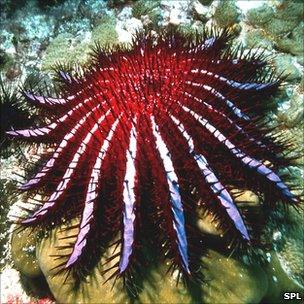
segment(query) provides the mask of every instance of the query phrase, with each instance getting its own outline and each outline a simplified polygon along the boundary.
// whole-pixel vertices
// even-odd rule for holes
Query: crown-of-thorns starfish
[[[42,96],[29,91],[24,93],[28,101],[52,114],[52,121],[45,126],[22,130],[14,130],[7,132],[12,136],[38,142],[55,142],[55,150],[36,174],[19,188],[27,191],[42,190],[46,198],[32,214],[20,221],[24,225],[43,224],[70,214],[81,214],[76,240],[71,246],[71,251],[61,267],[69,269],[86,262],[85,253],[95,244],[104,245],[120,233],[121,250],[116,274],[125,274],[136,261],[136,257],[141,248],[141,230],[145,228],[145,212],[150,216],[154,233],[151,238],[160,252],[185,274],[191,274],[195,257],[193,240],[201,238],[190,219],[197,210],[203,208],[215,216],[224,230],[237,235],[246,242],[250,242],[250,234],[244,218],[231,196],[230,185],[251,189],[266,196],[269,205],[279,200],[296,206],[299,199],[289,189],[276,172],[280,168],[290,164],[282,155],[286,145],[278,139],[274,140],[262,123],[265,117],[263,109],[267,99],[276,92],[281,81],[269,72],[267,61],[263,55],[251,54],[246,55],[238,50],[233,51],[229,45],[230,35],[227,31],[207,33],[194,39],[184,38],[175,32],[162,34],[155,38],[150,35],[137,34],[130,49],[119,47],[104,51],[97,47],[89,67],[80,75],[72,76],[62,70],[58,71],[61,81],[61,96],[57,98]],[[144,200],[148,207],[143,208]]]

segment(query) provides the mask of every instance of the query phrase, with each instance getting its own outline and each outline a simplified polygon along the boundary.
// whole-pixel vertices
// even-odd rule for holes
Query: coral
[[[264,25],[270,22],[275,15],[274,9],[265,3],[263,6],[249,10],[246,15],[247,22],[255,26],[264,27]]]
[[[42,273],[37,263],[35,251],[36,249],[36,235],[31,233],[31,231],[24,230],[22,231],[16,231],[13,233],[11,242],[13,245],[11,249],[11,254],[14,261],[14,266],[24,275],[28,277],[36,277],[41,275]]]
[[[304,216],[303,211],[299,213],[292,212],[289,216],[293,219],[293,223],[289,229],[285,232],[286,236],[286,240],[282,246],[282,247],[278,254],[280,259],[283,263],[287,270],[292,276],[294,278],[304,286],[304,266],[302,262],[304,258],[302,237],[303,239],[304,230],[303,225],[300,224]],[[300,177],[298,182],[302,183],[303,188],[303,182]]]
[[[269,39],[263,30],[259,29],[252,29],[246,34],[245,41],[247,47],[250,48],[254,48],[261,47],[268,50],[272,50],[273,48],[274,43],[270,40]]]
[[[303,60],[304,54],[303,48],[304,42],[304,22],[300,22],[292,31],[287,37],[285,37],[277,39],[277,47],[284,52],[285,52],[298,56],[298,60],[300,60],[302,65],[304,64]]]
[[[236,23],[240,22],[240,13],[238,8],[236,5],[234,0],[227,0],[225,1],[220,1],[217,6],[214,13],[213,17],[219,27],[221,27],[225,28],[231,26]]]
[[[11,1],[7,1],[3,0],[2,2],[1,0],[1,13],[3,14],[2,16],[8,17],[12,17],[16,11],[16,10],[21,9],[25,6],[26,2],[22,0]]]
[[[161,26],[174,26],[186,24],[190,24],[192,22],[192,18],[189,16],[189,12],[191,12],[191,8],[192,6],[189,1],[174,1],[162,0],[161,4],[162,10],[162,15],[163,17],[160,23]]]
[[[244,259],[228,256],[229,255],[211,248],[202,260],[203,271],[207,280],[201,285],[193,285],[191,294],[181,283],[177,286],[166,274],[168,266],[156,264],[150,267],[145,268],[145,281],[137,281],[138,285],[144,284],[137,300],[141,303],[222,303],[259,303],[263,298],[267,299],[267,303],[278,303],[281,295],[281,290],[302,291],[301,287],[296,285],[283,270],[274,252],[268,253],[269,261],[262,263],[257,259],[249,263]],[[112,249],[107,249],[105,255],[100,260],[94,272],[76,288],[72,288],[75,284],[72,277],[68,277],[63,273],[57,274],[53,268],[57,266],[53,257],[63,253],[58,249],[67,246],[73,240],[73,231],[65,229],[65,224],[51,230],[48,236],[42,239],[36,246],[36,252],[37,262],[45,276],[57,302],[72,303],[94,303],[102,301],[104,303],[114,303],[121,302],[128,303],[132,301],[124,291],[121,281],[117,281],[114,287],[111,282],[105,282],[104,278],[98,270],[102,268],[102,264],[106,262],[106,258],[113,254]],[[213,242],[220,243],[222,238],[218,235]],[[78,226],[79,221],[74,219],[70,225]],[[146,259],[151,258],[151,252],[146,252]],[[114,266],[118,257],[109,263]],[[277,282],[272,281],[275,275]]]
[[[280,109],[280,110],[277,115],[278,115],[278,119],[282,126],[286,126],[284,127],[290,129],[297,127],[299,128],[303,127],[303,114],[304,116],[303,110],[304,112],[303,103],[303,93],[298,92],[300,91],[295,90],[291,96],[290,96],[288,104],[288,112],[286,108],[287,107]]]
[[[282,74],[288,81],[293,82],[298,82],[301,78],[301,72],[296,65],[296,61],[294,56],[287,54],[278,54],[274,60],[274,64],[276,68],[277,74]]]
[[[45,51],[42,63],[42,70],[48,71],[53,70],[54,65],[58,63],[63,63],[67,65],[85,64],[89,57],[90,47],[96,43],[102,46],[106,47],[111,45],[117,43],[117,34],[115,28],[115,19],[109,15],[103,15],[95,22],[95,26],[92,30],[92,32],[85,32],[76,36],[69,33],[62,33],[52,40]]]
[[[12,185],[12,183],[8,180],[4,178],[1,173],[0,186],[0,202],[1,206],[0,213],[0,232],[1,230],[0,239],[0,271],[3,271],[2,270],[5,265],[6,259],[6,255],[8,250],[8,246],[9,240],[7,229],[6,229],[8,225],[7,217],[6,216],[9,209],[8,199],[9,197],[8,192],[13,189],[17,185]],[[5,161],[1,160],[1,168],[5,165]]]
[[[159,0],[148,1],[142,0],[140,0],[135,2],[132,9],[132,13],[135,18],[139,19],[143,16],[147,15],[152,23],[152,24],[157,25],[158,23],[161,19],[161,13],[159,8],[160,4]]]
[[[42,59],[42,70],[47,71],[53,70],[54,66],[59,63],[63,63],[69,65],[74,65],[77,63],[82,63],[82,64],[86,62],[88,58],[89,48],[89,42],[85,41],[80,41],[71,34],[67,33],[63,33],[54,38],[48,46],[46,50]]]
[[[274,46],[283,51],[298,56],[299,62],[303,64],[303,38],[304,24],[302,18],[303,18],[304,10],[302,3],[295,1],[283,1],[275,7],[273,7],[265,3],[263,6],[249,10],[246,15],[247,21],[249,24],[255,27],[260,27],[266,35],[268,40],[274,43]]]
[[[206,22],[207,21],[210,14],[210,12],[209,8],[201,4],[200,2],[196,1],[192,3],[192,9],[194,17],[194,19],[204,22]]]
[[[113,44],[117,43],[118,36],[117,35],[115,28],[116,22],[114,17],[105,15],[106,16],[104,16],[98,20],[98,23],[92,32],[92,40],[97,42],[102,46],[110,46]]]
[[[303,291],[303,286],[302,286],[296,282],[291,278],[289,273],[285,271],[284,266],[280,263],[278,254],[272,251],[267,253],[268,259],[267,257],[267,262],[264,263],[263,268],[267,275],[267,281],[269,282],[264,282],[265,285],[268,285],[268,289],[261,302],[270,303],[280,303],[282,298],[282,291],[289,290],[292,292],[297,292],[301,294]]]
[[[95,1],[97,0],[69,1],[56,5],[57,0],[53,1],[54,6],[50,6],[47,2],[39,1],[45,8],[38,9],[38,0],[22,1],[2,0],[1,5],[1,20],[0,49],[5,52],[0,55],[5,83],[17,82],[19,78],[23,80],[28,74],[41,69],[41,58],[46,58],[45,49],[60,34],[69,33],[70,44],[63,44],[67,56],[60,58],[54,56],[45,71],[52,70],[53,64],[59,61],[70,63],[80,62],[82,65],[87,59],[88,55],[83,56],[89,50],[88,46],[92,44],[91,32],[94,27],[101,31],[104,16],[109,15],[113,19],[112,23],[116,29],[121,42],[130,42],[136,25],[142,23],[145,28],[154,29],[167,24],[167,19],[179,23],[178,30],[187,35],[194,34],[194,29],[198,28],[200,33],[204,22],[209,26],[211,14],[219,1],[215,1],[210,7],[203,5],[210,5],[212,0],[187,1],[182,0],[170,1],[161,0],[161,5],[149,12],[152,16],[155,11],[160,15],[155,20],[157,27],[151,21],[149,15],[142,16],[138,15],[138,19],[132,18],[132,7],[136,1],[131,0]],[[283,84],[283,94],[278,95],[274,101],[279,105],[279,111],[267,112],[274,129],[287,136],[298,139],[296,147],[289,155],[295,155],[303,149],[303,92],[295,86],[304,63],[303,58],[303,21],[299,19],[302,9],[301,1],[267,0],[263,9],[253,11],[249,8],[258,7],[260,1],[236,1],[238,6],[242,8],[241,22],[233,26],[243,27],[241,38],[246,42],[245,49],[260,46],[267,49],[266,53],[276,54],[280,57],[271,63],[276,63],[278,73],[285,70],[284,65],[292,72]],[[26,162],[21,165],[19,151],[18,158],[14,155],[1,160],[1,254],[2,259],[6,254],[9,241],[7,236],[9,224],[6,217],[9,206],[16,198],[15,183],[10,180],[14,173],[23,174],[23,166]],[[189,291],[181,287],[175,288],[175,283],[170,280],[163,283],[162,279],[167,269],[156,275],[156,280],[162,282],[154,289],[146,283],[147,293],[142,302],[156,302],[159,298],[159,302],[190,302],[194,303],[207,302],[200,299],[190,299]],[[286,266],[285,273],[303,283],[301,276],[301,245],[302,236],[295,242],[293,235],[298,235],[299,229],[286,234],[282,226],[276,232],[287,244],[279,254],[282,262]],[[222,230],[216,228],[217,222],[210,213],[198,212],[197,223],[204,233],[212,233],[212,239],[203,239],[204,248],[213,247],[213,237],[219,237],[219,243],[223,242]],[[96,303],[105,298],[105,294],[113,297],[113,302],[120,291],[110,293],[112,282],[104,284],[104,276],[98,279],[99,284],[86,285],[79,293],[89,291],[83,302],[89,303],[96,295]],[[56,271],[52,271],[45,266],[44,274],[48,277],[57,299],[57,293],[62,294],[61,302],[66,302],[66,297],[70,297],[74,290],[60,293],[59,286],[64,286],[65,273],[56,275]],[[63,253],[51,247],[54,243],[43,242],[41,253],[36,249],[38,264],[47,264],[51,267],[57,266],[58,260],[49,256],[50,252],[56,255]],[[210,288],[213,293],[220,293],[212,299],[218,299],[229,284],[230,274],[221,273],[220,277],[204,283],[207,291],[211,284],[214,289]],[[285,290],[290,290],[279,281],[287,279],[278,277],[279,282],[274,282],[270,274],[268,286],[269,297],[262,302],[280,302],[282,298],[272,299],[271,289],[279,294]],[[281,175],[285,173],[299,176],[297,184],[302,184],[302,158],[294,161],[295,166],[280,171]],[[253,190],[255,198],[254,208],[248,213],[253,214],[263,203],[263,194]],[[250,273],[246,284],[238,283],[245,290],[251,290],[251,286],[255,286],[255,273]],[[66,236],[71,238],[59,245],[68,245],[76,241],[73,231],[69,231]],[[17,152],[19,143],[14,141],[9,147],[9,154]],[[251,299],[251,302],[259,301],[263,293],[255,289],[256,299]],[[234,196],[232,196],[238,207],[251,204],[246,197],[246,202],[239,204]],[[203,4],[194,12],[191,6],[199,2]],[[61,236],[55,230],[52,234],[52,241]],[[24,256],[24,251],[17,252],[12,259]],[[7,271],[1,274],[1,284],[6,280]],[[58,275],[63,280],[53,284],[51,276],[56,280]],[[15,292],[15,286],[8,278],[8,285]],[[29,153],[38,155],[39,151],[30,148]],[[7,258],[1,260],[1,269],[7,262]],[[172,2],[177,8],[177,13],[172,12]],[[244,18],[249,9],[250,22]],[[235,291],[228,290],[227,299]],[[103,259],[98,268],[103,269],[102,264],[107,260]],[[108,32],[116,37],[115,29]],[[273,275],[276,276],[277,269],[274,265]],[[150,271],[144,265],[140,270]],[[120,13],[124,11],[129,11],[128,15]],[[30,278],[25,276],[25,281],[29,282]],[[285,61],[283,53],[288,53]],[[106,255],[111,256],[111,248]],[[122,288],[121,283],[114,288]],[[152,262],[152,265],[156,265],[157,259]],[[277,250],[275,241],[272,246]],[[256,217],[256,222],[260,221],[260,217]],[[268,282],[260,280],[266,286]],[[17,243],[21,238],[14,238]],[[1,295],[1,302],[6,303]],[[49,119],[54,118],[51,112]],[[108,42],[112,43],[111,39],[106,39]],[[287,215],[283,211],[281,216]],[[173,15],[182,17],[178,19]],[[76,285],[72,279],[71,284]],[[278,291],[283,285],[284,289]],[[299,20],[296,26],[295,20]],[[37,167],[43,164],[43,160]],[[28,263],[24,258],[24,264]],[[39,276],[34,280],[40,280]],[[177,299],[177,295],[183,297]],[[156,297],[161,294],[162,298]]]
[[[204,30],[204,26],[202,25],[199,26],[194,28],[191,24],[181,24],[177,26],[176,25],[176,30],[184,36],[195,35],[196,31],[200,33]]]
[[[28,303],[30,302],[30,298],[26,295],[19,282],[19,273],[15,270],[11,268],[7,267],[1,271],[1,300],[0,298],[1,303]],[[9,287],[14,286],[13,290]]]
[[[206,275],[206,280],[210,281],[210,284],[203,286],[204,303],[259,303],[262,299],[268,289],[267,275],[262,269],[261,265],[255,264],[248,265],[240,260],[230,259],[226,256],[210,249],[208,257],[203,258]],[[222,278],[225,278],[226,283],[223,290],[219,293],[217,288],[221,283]],[[249,290],[247,286],[251,287]]]

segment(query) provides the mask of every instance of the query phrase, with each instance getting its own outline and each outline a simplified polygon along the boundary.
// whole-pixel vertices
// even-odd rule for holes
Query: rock
[[[194,17],[196,20],[201,20],[199,21],[205,22],[207,21],[210,14],[210,11],[208,7],[202,4],[197,0],[192,3],[193,7],[193,11]]]
[[[240,13],[239,9],[234,0],[226,0],[228,1],[223,1],[219,2],[215,10],[213,17],[219,27],[228,27],[240,21]]]
[[[185,25],[190,25],[192,21],[192,17],[191,19],[189,13],[191,10],[190,0],[182,1],[178,1],[162,0],[161,5],[162,3],[163,15],[163,19],[160,25],[164,26],[168,26],[168,25],[172,26]]]

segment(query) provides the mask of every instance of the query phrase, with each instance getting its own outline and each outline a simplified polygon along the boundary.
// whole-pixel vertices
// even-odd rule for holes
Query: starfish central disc
[[[176,104],[176,100],[180,98],[185,88],[184,78],[190,71],[190,67],[186,60],[178,55],[173,50],[164,50],[157,47],[151,50],[144,48],[140,50],[140,56],[132,54],[123,56],[114,63],[105,68],[100,69],[97,73],[96,77],[99,82],[100,87],[112,108],[117,106],[119,111],[123,110],[126,114],[135,115],[135,113],[149,115],[160,111],[164,111],[168,112],[168,109]],[[117,79],[117,81],[109,81],[109,79]],[[107,72],[107,79],[103,79],[105,76]]]

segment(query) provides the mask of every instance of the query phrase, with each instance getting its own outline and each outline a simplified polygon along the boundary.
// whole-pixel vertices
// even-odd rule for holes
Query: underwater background
[[[303,105],[304,82],[303,77],[304,53],[304,5],[302,1],[272,0],[259,1],[227,0],[220,1],[202,0],[116,0],[101,1],[91,0],[70,1],[58,0],[8,1],[0,0],[1,7],[0,30],[0,57],[1,81],[0,85],[1,121],[0,236],[1,303],[51,303],[55,302],[104,303],[128,303],[134,301],[124,292],[119,282],[112,291],[111,284],[103,285],[103,278],[89,277],[86,283],[74,291],[62,285],[62,277],[49,275],[49,270],[54,262],[50,256],[54,247],[54,236],[58,237],[62,232],[55,229],[38,244],[37,236],[26,230],[18,234],[12,232],[10,221],[16,212],[16,207],[24,204],[23,197],[16,195],[15,187],[25,170],[24,163],[34,161],[39,148],[10,142],[6,137],[4,131],[14,126],[22,127],[27,122],[39,122],[39,117],[20,102],[20,86],[33,86],[47,84],[52,77],[53,67],[60,62],[69,65],[85,65],[92,47],[97,40],[103,46],[119,43],[130,43],[136,31],[147,29],[158,32],[163,28],[172,27],[185,34],[202,30],[213,25],[222,28],[229,27],[235,34],[235,45],[242,43],[245,49],[265,48],[265,53],[274,55],[272,63],[276,73],[285,76],[285,82],[275,99],[277,109],[269,111],[271,124],[294,140],[296,148],[291,154],[303,153],[304,132]],[[175,279],[165,274],[165,269],[159,267],[151,272],[151,280],[146,281],[137,303],[283,303],[283,292],[297,291],[303,295],[304,285],[304,243],[303,212],[290,209],[287,213],[283,208],[274,212],[273,221],[269,221],[263,231],[263,237],[271,244],[260,249],[253,261],[244,256],[237,257],[230,252],[223,252],[211,246],[204,258],[206,282],[200,291],[186,289],[182,284],[176,285]],[[246,190],[238,199],[239,205],[245,204],[259,221],[261,196]],[[303,189],[303,155],[287,171],[297,180],[298,185]],[[202,230],[214,237],[219,236],[213,223],[207,217],[201,224]]]

